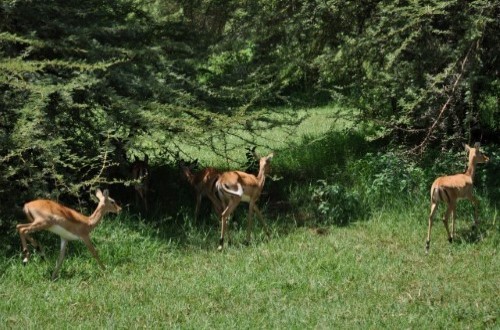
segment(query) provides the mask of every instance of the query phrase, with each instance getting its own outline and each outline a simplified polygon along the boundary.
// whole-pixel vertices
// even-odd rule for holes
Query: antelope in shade
[[[430,246],[430,242],[432,223],[439,203],[443,202],[447,204],[447,209],[443,221],[448,237],[448,241],[452,243],[455,233],[455,226],[456,204],[458,199],[468,199],[474,204],[474,226],[478,226],[478,209],[479,201],[473,195],[473,180],[476,168],[476,164],[489,162],[489,158],[479,150],[480,144],[476,142],[473,148],[465,144],[465,149],[468,154],[468,167],[465,173],[439,177],[433,182],[430,193],[431,197],[431,210],[428,222],[428,231],[426,245],[426,253],[428,253]],[[451,214],[452,218],[452,225],[451,234],[448,225],[448,220]]]
[[[41,249],[40,245],[29,235],[35,232],[43,230],[47,230],[59,235],[61,239],[60,254],[56,264],[56,267],[52,275],[53,281],[57,276],[59,271],[64,260],[67,244],[71,240],[82,240],[92,255],[97,261],[102,270],[106,268],[101,261],[90,239],[90,233],[100,222],[103,216],[108,213],[118,213],[121,209],[111,197],[110,199],[108,189],[103,192],[98,188],[96,195],[99,200],[97,208],[90,216],[86,216],[72,209],[66,207],[54,201],[41,199],[32,201],[25,204],[23,210],[30,223],[22,224],[18,224],[16,228],[20,235],[23,252],[23,263],[26,264],[30,256],[26,240],[29,240],[35,248]]]
[[[208,197],[212,203],[217,216],[220,217],[222,210],[222,205],[215,192],[215,184],[220,174],[218,170],[212,167],[205,168],[200,171],[193,173],[192,169],[198,164],[197,160],[188,166],[185,162],[181,161],[180,164],[181,169],[188,182],[193,186],[196,195],[195,218],[195,222],[198,219],[201,202],[204,196]]]
[[[135,198],[135,202],[138,208],[141,204],[145,211],[148,212],[148,198],[149,186],[150,174],[148,161],[148,157],[146,154],[144,160],[140,160],[136,156],[134,161],[130,167],[131,177],[134,182]]]
[[[261,194],[265,182],[266,176],[270,170],[270,164],[274,154],[272,153],[267,156],[260,158],[259,163],[259,171],[257,176],[239,171],[231,171],[222,173],[216,183],[216,189],[222,203],[221,226],[221,234],[218,249],[222,251],[224,242],[224,236],[227,229],[227,219],[234,211],[241,201],[249,203],[247,231],[247,242],[250,242],[254,210],[265,229],[267,235],[269,236],[269,231],[266,222],[256,204]]]

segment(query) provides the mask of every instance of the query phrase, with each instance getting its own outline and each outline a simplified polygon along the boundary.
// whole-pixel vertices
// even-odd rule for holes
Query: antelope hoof
[[[223,246],[221,245],[219,245],[217,250],[220,252],[223,250]]]
[[[453,238],[451,237],[448,238],[449,243],[453,243]]]
[[[23,258],[22,262],[24,266],[27,265],[28,261],[28,257],[24,257],[26,258]]]
[[[430,241],[428,241],[426,242],[426,246],[425,251],[427,255],[429,253],[430,245]]]

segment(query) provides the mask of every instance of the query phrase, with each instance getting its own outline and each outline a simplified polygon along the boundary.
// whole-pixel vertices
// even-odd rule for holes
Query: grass
[[[47,249],[48,260],[43,260],[35,253],[27,266],[22,266],[20,254],[11,252],[0,258],[0,328],[160,328],[262,328],[266,329],[285,328],[497,328],[500,315],[500,262],[498,256],[500,225],[497,212],[498,205],[482,198],[481,216],[482,224],[478,233],[470,231],[472,208],[465,202],[459,203],[456,241],[451,245],[447,241],[444,227],[439,220],[443,211],[441,207],[433,229],[430,255],[424,253],[429,206],[428,194],[413,192],[411,199],[395,194],[382,205],[363,204],[368,210],[352,222],[338,226],[319,218],[317,208],[307,184],[299,180],[314,173],[346,189],[329,191],[325,186],[319,195],[330,208],[340,201],[363,201],[363,195],[349,195],[352,187],[345,186],[349,180],[370,180],[348,173],[349,165],[364,154],[364,140],[334,135],[316,140],[314,135],[326,131],[335,124],[335,118],[327,116],[331,109],[318,107],[286,142],[294,145],[288,152],[278,152],[276,165],[288,164],[287,171],[299,178],[295,186],[284,179],[266,184],[268,196],[261,201],[263,212],[272,228],[272,238],[266,239],[257,220],[252,244],[243,246],[246,229],[242,224],[231,229],[232,243],[221,253],[216,251],[219,231],[217,220],[212,217],[203,225],[192,223],[192,195],[184,194],[178,185],[176,195],[160,196],[156,202],[173,204],[175,211],[155,214],[147,220],[126,211],[117,216],[108,216],[93,234],[93,240],[107,268],[103,273],[81,242],[71,242],[57,282],[49,280],[58,255],[59,239],[50,233],[36,233]],[[280,150],[280,132],[269,132],[269,143],[259,145],[258,151]],[[399,178],[387,174],[382,188],[405,192]],[[278,191],[283,201],[281,212],[274,200],[265,205],[270,195]],[[203,164],[211,164],[213,155],[207,150],[197,156]],[[361,204],[351,203],[348,207],[335,209],[340,218]],[[386,160],[382,159],[366,168],[387,169]],[[247,212],[240,206],[235,219],[242,222]],[[304,134],[310,134],[305,148],[298,144]],[[493,164],[480,172],[495,174]],[[348,174],[350,179],[337,180]]]
[[[257,123],[253,135],[239,128],[230,129],[223,138],[216,132],[207,132],[201,143],[193,143],[193,145],[186,145],[182,137],[172,139],[168,144],[172,150],[176,150],[178,146],[182,146],[183,153],[199,160],[201,164],[208,166],[216,166],[229,167],[240,166],[246,162],[245,153],[245,148],[252,145],[257,146],[257,153],[263,155],[273,151],[282,150],[288,147],[291,142],[298,142],[306,135],[318,136],[329,131],[334,127],[342,127],[346,129],[352,126],[353,110],[345,110],[335,106],[325,106],[323,107],[293,110],[293,119],[304,118],[298,126],[282,127],[275,129],[263,129],[265,123]],[[270,115],[271,120],[285,116],[279,111]],[[284,113],[290,109],[283,109]],[[221,158],[226,159],[221,163]]]
[[[49,280],[57,255],[58,239],[48,239],[51,249],[48,262],[34,257],[28,266],[23,267],[18,257],[5,261],[0,285],[0,326],[6,328],[57,328],[71,325],[83,328],[177,327],[184,328],[322,328],[493,328],[498,326],[500,281],[498,276],[500,269],[497,252],[498,240],[498,218],[491,208],[486,209],[486,219],[478,241],[467,241],[468,224],[459,216],[459,240],[452,245],[447,242],[443,226],[438,222],[434,228],[430,255],[424,254],[427,208],[411,205],[399,210],[378,210],[369,220],[342,227],[325,227],[326,234],[320,236],[310,228],[273,224],[273,238],[265,241],[259,227],[255,230],[256,237],[250,246],[241,245],[245,232],[244,228],[233,230],[233,244],[222,253],[216,252],[217,228],[207,227],[168,231],[158,230],[124,214],[115,219],[109,218],[95,231],[94,240],[108,269],[102,273],[81,243],[72,243],[59,279],[55,283]]]

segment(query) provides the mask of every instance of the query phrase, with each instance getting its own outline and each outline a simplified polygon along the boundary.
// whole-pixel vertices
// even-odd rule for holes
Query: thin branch
[[[461,63],[460,67],[460,71],[453,84],[448,96],[447,100],[441,108],[438,115],[435,119],[430,127],[427,131],[427,133],[425,137],[420,144],[412,149],[411,152],[416,152],[417,150],[422,153],[430,139],[434,131],[437,126],[441,121],[443,117],[454,97],[459,84],[465,72],[465,68],[471,54],[473,50],[476,51],[479,49],[481,39],[477,39],[474,46],[474,44],[470,46],[468,51]]]

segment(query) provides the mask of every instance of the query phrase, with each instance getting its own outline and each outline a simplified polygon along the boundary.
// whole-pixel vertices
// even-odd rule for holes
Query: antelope
[[[147,200],[149,189],[149,181],[150,177],[148,161],[148,156],[146,155],[143,161],[135,157],[135,161],[131,164],[130,169],[132,179],[134,183],[135,197],[135,202],[137,206],[143,205],[145,211],[148,212],[148,200]]]
[[[212,203],[217,216],[220,217],[222,210],[222,205],[215,192],[215,184],[220,174],[220,172],[214,168],[210,167],[205,168],[200,171],[195,173],[191,172],[194,166],[197,165],[197,161],[193,162],[190,166],[186,166],[185,162],[181,161],[180,166],[184,175],[189,183],[193,186],[196,195],[195,220],[197,222],[200,207],[202,199],[205,196],[209,198]]]
[[[266,176],[270,170],[270,163],[274,155],[273,153],[259,159],[259,171],[257,176],[239,171],[231,171],[222,173],[215,184],[219,196],[222,204],[221,225],[221,234],[218,249],[220,252],[223,248],[224,242],[224,236],[227,229],[227,219],[234,211],[241,201],[249,203],[247,231],[247,242],[251,241],[250,240],[252,228],[253,212],[255,211],[265,230],[269,237],[269,230],[265,221],[259,209],[256,204],[261,194],[265,182]]]
[[[25,204],[23,210],[30,223],[22,224],[18,224],[16,227],[21,239],[23,258],[23,264],[26,265],[30,256],[26,240],[28,239],[34,247],[42,251],[41,246],[29,235],[35,232],[43,230],[47,230],[60,236],[61,240],[60,250],[60,254],[57,260],[56,267],[52,275],[52,280],[55,280],[64,260],[67,245],[68,241],[75,240],[82,240],[92,255],[97,261],[102,271],[106,268],[101,261],[90,239],[90,233],[100,222],[103,216],[108,213],[119,213],[121,209],[111,197],[110,199],[108,189],[102,192],[99,188],[95,193],[99,201],[98,206],[92,215],[86,216],[72,209],[53,201],[40,199],[29,202]]]
[[[448,237],[448,241],[452,243],[455,233],[455,224],[456,204],[458,199],[467,199],[471,201],[474,206],[474,227],[478,225],[478,211],[479,201],[473,195],[473,180],[476,169],[476,164],[489,162],[489,158],[479,150],[480,144],[476,142],[473,148],[465,144],[465,149],[468,154],[468,167],[465,173],[439,177],[433,183],[430,190],[431,200],[431,210],[428,221],[428,231],[426,245],[426,253],[429,253],[432,223],[439,203],[443,202],[447,204],[447,209],[443,221]],[[448,226],[448,220],[450,215],[452,215],[452,225],[451,234]]]

